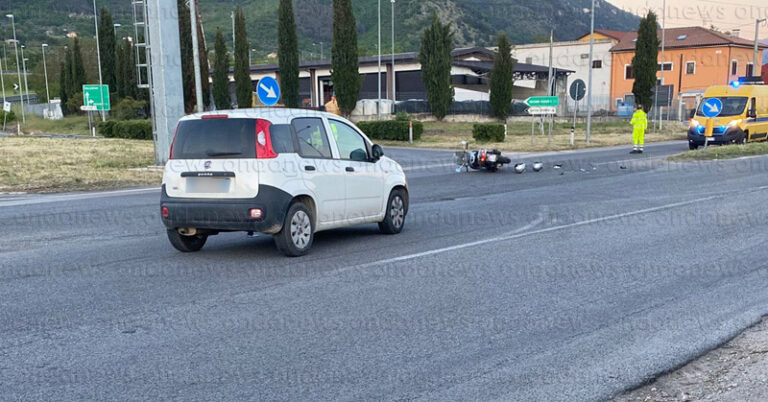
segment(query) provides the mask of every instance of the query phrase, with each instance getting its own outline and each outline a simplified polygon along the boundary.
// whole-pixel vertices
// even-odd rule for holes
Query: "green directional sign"
[[[557,107],[559,104],[559,98],[556,96],[537,96],[535,97],[531,97],[527,98],[524,102],[530,107]]]
[[[107,85],[83,85],[83,101],[84,103],[81,109],[85,111],[110,111],[110,106],[109,89]]]

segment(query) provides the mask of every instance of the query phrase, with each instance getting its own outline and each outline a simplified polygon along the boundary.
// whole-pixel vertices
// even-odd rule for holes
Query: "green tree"
[[[218,110],[231,108],[231,103],[228,86],[229,58],[227,51],[226,46],[221,28],[217,28],[215,39],[214,50],[213,88],[213,92],[214,104]]]
[[[68,89],[70,79],[68,72],[67,61],[60,63],[59,88],[59,96],[62,105],[66,105],[69,98],[69,87]],[[67,58],[70,62],[71,65],[71,57],[69,52],[67,50]]]
[[[506,35],[502,33],[498,37],[498,52],[495,57],[494,65],[490,77],[490,103],[493,116],[505,120],[509,113],[512,99],[515,60],[511,56],[511,47]]]
[[[202,18],[199,9],[199,1],[195,0],[195,4],[197,15],[198,28],[197,30],[198,36],[199,56],[200,66],[201,86],[203,94],[203,101],[205,108],[209,108],[211,104],[211,90],[209,78],[210,76],[210,67],[208,57],[208,50],[207,48],[202,25]]]
[[[334,89],[341,114],[348,116],[356,106],[359,94],[361,83],[359,71],[359,64],[356,23],[351,0],[333,0],[333,32],[332,55],[332,69],[331,76],[334,83]]]
[[[279,50],[278,50],[281,87],[283,103],[288,107],[293,108],[299,107],[299,59],[298,42],[292,4],[294,0],[280,0],[278,15],[278,34]]]
[[[179,37],[180,41],[182,82],[185,113],[191,113],[195,110],[196,98],[195,90],[194,71],[190,15],[186,0],[177,0],[178,19],[179,27]]]
[[[137,81],[136,77],[137,73],[135,63],[134,49],[131,42],[127,38],[116,46],[116,91],[119,99],[128,98],[136,98],[138,94]]]
[[[432,23],[424,32],[422,36],[421,47],[419,55],[419,61],[422,66],[422,76],[426,87],[427,97],[432,113],[438,120],[442,120],[447,114],[453,101],[454,91],[451,80],[453,33],[448,24],[442,24],[435,13],[433,14]]]
[[[86,84],[88,80],[86,74],[80,44],[78,38],[76,37],[72,46],[71,79],[70,88],[71,94],[74,94],[82,92],[82,86]]]
[[[238,108],[247,108],[252,106],[253,85],[250,75],[250,69],[248,56],[249,46],[247,38],[245,17],[242,8],[238,7],[235,13],[235,36],[234,59],[234,69],[235,91]]]
[[[657,80],[658,62],[658,55],[659,41],[657,32],[658,26],[656,13],[649,11],[646,17],[642,18],[639,25],[637,40],[635,48],[635,55],[632,60],[632,68],[635,80],[633,84],[632,92],[635,96],[636,103],[641,104],[646,112],[650,110],[653,104],[653,89],[656,85]]]
[[[102,7],[100,11],[99,26],[99,35],[98,33],[101,63],[101,71],[103,84],[108,85],[110,92],[116,91],[116,41],[114,31],[113,19],[106,7]]]

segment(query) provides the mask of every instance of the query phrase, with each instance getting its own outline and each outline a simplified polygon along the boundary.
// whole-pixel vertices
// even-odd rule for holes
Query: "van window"
[[[256,158],[255,147],[255,135],[256,119],[222,118],[224,119],[202,119],[180,121],[173,145],[172,159],[223,159]]]
[[[331,148],[324,128],[322,119],[318,118],[297,118],[292,121],[292,125],[296,133],[299,148],[298,151],[301,156],[307,158],[332,158]]]
[[[748,98],[746,97],[719,97],[723,105],[722,109],[718,117],[724,117],[741,115],[744,111],[747,104]],[[705,116],[704,110],[704,106],[707,100],[713,98],[704,98],[701,102],[697,111],[696,114],[700,116]]]

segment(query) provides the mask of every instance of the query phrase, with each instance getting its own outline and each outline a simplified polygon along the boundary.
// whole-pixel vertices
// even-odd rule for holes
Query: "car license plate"
[[[187,191],[191,193],[225,193],[229,192],[230,186],[230,178],[195,177],[187,178]]]

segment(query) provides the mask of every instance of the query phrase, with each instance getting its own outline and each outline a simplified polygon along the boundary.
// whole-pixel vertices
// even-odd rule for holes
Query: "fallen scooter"
[[[503,156],[500,151],[496,149],[490,150],[481,149],[472,151],[468,150],[468,144],[465,140],[461,142],[465,150],[455,152],[454,160],[458,167],[455,171],[460,172],[462,168],[469,172],[469,168],[476,170],[485,169],[492,172],[495,172],[506,164],[510,164],[511,160],[507,157]]]

